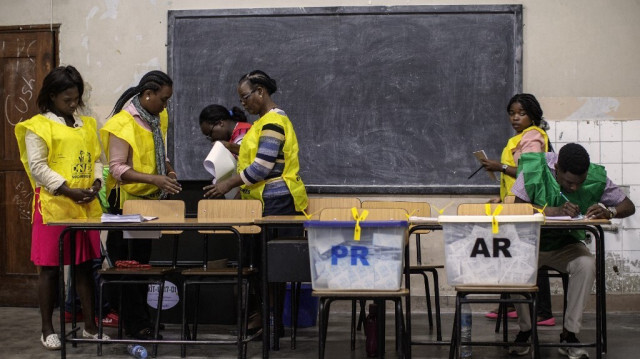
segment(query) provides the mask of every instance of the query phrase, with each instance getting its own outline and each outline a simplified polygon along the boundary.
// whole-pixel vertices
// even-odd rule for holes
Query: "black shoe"
[[[143,340],[154,340],[153,329],[149,328],[144,328],[136,332],[130,335],[130,336],[136,339]],[[162,340],[163,338],[161,334],[158,334],[158,340]]]
[[[528,346],[514,346],[509,348],[509,354],[513,355],[522,356],[527,355],[530,351],[530,347]],[[514,343],[527,343],[531,334],[531,330],[525,332],[521,331],[518,333],[514,341]]]

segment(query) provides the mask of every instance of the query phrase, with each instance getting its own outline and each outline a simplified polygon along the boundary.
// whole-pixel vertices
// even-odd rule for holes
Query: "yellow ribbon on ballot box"
[[[360,221],[364,221],[369,213],[366,209],[362,211],[359,215],[357,210],[354,206],[351,210],[352,211],[352,215],[354,219],[356,222],[354,230],[354,239],[355,241],[359,241],[361,236],[361,232]]]

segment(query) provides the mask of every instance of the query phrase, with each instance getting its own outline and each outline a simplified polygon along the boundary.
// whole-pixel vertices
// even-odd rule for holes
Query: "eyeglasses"
[[[241,103],[243,101],[249,100],[248,99],[255,91],[257,91],[257,88],[256,88],[252,90],[247,94],[241,96],[240,99]]]

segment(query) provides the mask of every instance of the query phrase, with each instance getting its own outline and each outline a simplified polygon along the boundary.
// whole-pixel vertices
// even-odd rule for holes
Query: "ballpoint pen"
[[[475,172],[471,174],[468,178],[469,179],[471,178],[481,170],[484,166],[485,165],[481,165]]]

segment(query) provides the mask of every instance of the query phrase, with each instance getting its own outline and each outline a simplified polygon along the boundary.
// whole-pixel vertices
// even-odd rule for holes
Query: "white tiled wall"
[[[635,283],[640,282],[640,120],[570,120],[548,121],[551,129],[547,132],[556,152],[565,144],[571,142],[576,142],[584,146],[590,154],[592,162],[601,164],[605,166],[609,178],[615,183],[622,186],[636,206],[636,214],[628,218],[620,220],[614,220],[613,224],[618,227],[618,233],[606,232],[606,251],[610,255],[606,258],[616,258],[616,265],[619,271],[619,275],[628,279],[623,281],[625,285],[609,287],[617,292],[636,292],[638,287]],[[613,266],[613,262],[607,262],[607,266]],[[589,246],[594,247],[592,242]]]

